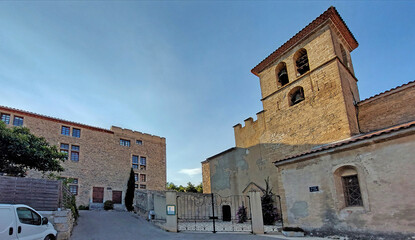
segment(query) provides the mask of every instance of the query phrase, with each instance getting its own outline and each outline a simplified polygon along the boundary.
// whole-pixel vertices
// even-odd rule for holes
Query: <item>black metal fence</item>
[[[180,231],[209,231],[216,232],[220,231],[227,232],[252,232],[251,210],[249,197],[244,195],[235,195],[223,197],[217,194],[184,193],[178,193],[177,200],[178,226]]]

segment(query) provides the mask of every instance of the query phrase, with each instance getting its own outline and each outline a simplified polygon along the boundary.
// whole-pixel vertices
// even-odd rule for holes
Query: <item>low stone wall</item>
[[[135,195],[134,202],[135,212],[149,220],[149,213],[154,214],[154,220],[166,220],[166,200],[165,191],[140,190],[136,190]]]
[[[71,235],[75,220],[73,217],[71,210],[62,210],[60,211],[39,211],[39,212],[43,217],[47,217],[50,223],[52,223],[54,227],[57,232],[57,240],[69,240]]]
[[[166,220],[150,220],[150,222],[154,224],[156,226],[162,229],[167,231],[168,229],[166,227]]]

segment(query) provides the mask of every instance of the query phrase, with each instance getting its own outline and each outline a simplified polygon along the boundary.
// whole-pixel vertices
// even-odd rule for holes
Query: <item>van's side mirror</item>
[[[48,224],[48,218],[47,217],[43,217],[42,220],[42,225],[44,225]]]

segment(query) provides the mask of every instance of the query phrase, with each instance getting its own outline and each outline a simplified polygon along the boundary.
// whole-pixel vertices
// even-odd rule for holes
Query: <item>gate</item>
[[[252,232],[252,227],[250,201],[249,196],[241,195],[235,195],[224,197],[217,194],[185,193],[178,193],[177,200],[178,228],[179,231],[201,231],[222,232]]]

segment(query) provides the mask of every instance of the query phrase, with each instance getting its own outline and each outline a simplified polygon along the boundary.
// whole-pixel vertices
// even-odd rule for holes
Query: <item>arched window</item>
[[[281,87],[289,83],[288,74],[286,66],[287,65],[283,62],[282,62],[278,64],[276,68],[276,73],[278,85],[278,87]]]
[[[335,171],[335,175],[341,180],[340,186],[341,184],[342,191],[344,195],[344,206],[346,207],[359,206],[363,206],[363,203],[361,191],[359,183],[358,173],[355,167],[353,166],[343,166]]]
[[[340,44],[341,53],[342,57],[343,64],[347,67],[349,67],[347,56],[347,54],[343,46],[343,45]]]
[[[289,102],[289,106],[292,106],[299,103],[305,99],[304,92],[303,88],[301,87],[294,87],[290,92],[288,96]]]
[[[297,76],[299,76],[305,73],[310,70],[309,65],[308,57],[307,52],[304,48],[302,48],[295,53],[294,58],[297,72]]]

